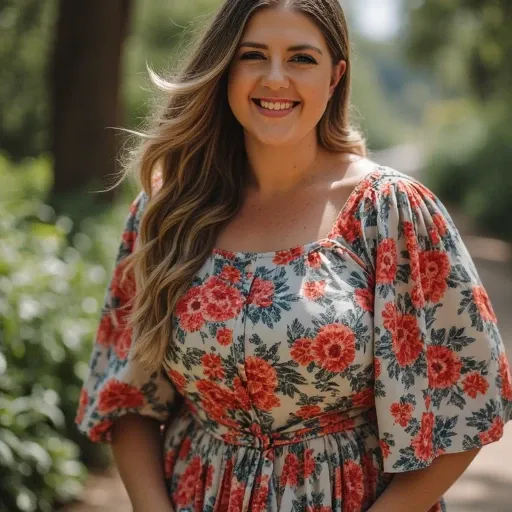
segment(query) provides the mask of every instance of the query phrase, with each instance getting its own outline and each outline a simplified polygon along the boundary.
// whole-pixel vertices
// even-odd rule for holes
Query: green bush
[[[431,158],[427,171],[429,183],[443,199],[460,206],[463,212],[474,219],[489,233],[504,239],[512,240],[512,223],[508,222],[512,210],[512,131],[507,118],[487,120],[468,112],[468,116],[461,116],[459,125],[451,125],[439,129],[437,140],[431,150]]]
[[[74,419],[80,390],[86,371],[109,271],[105,267],[112,264],[120,233],[120,218],[128,210],[121,206],[104,218],[84,221],[79,230],[73,228],[73,222],[67,217],[55,217],[54,211],[43,202],[51,182],[51,165],[43,158],[14,166],[0,156],[0,300],[0,511],[51,511],[59,504],[71,501],[81,492],[86,470],[82,461],[96,465],[108,463],[106,448],[90,443],[75,430]]]

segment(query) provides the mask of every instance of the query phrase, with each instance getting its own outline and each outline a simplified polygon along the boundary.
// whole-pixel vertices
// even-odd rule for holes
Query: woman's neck
[[[251,174],[250,187],[261,196],[269,197],[273,195],[288,192],[307,180],[313,175],[324,152],[319,146],[314,133],[297,144],[288,146],[274,146],[261,143],[252,137],[246,136],[245,143]]]

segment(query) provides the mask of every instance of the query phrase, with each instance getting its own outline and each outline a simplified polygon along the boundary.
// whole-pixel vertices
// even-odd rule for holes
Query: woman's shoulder
[[[377,163],[373,162],[373,168],[362,179],[357,187],[361,192],[363,197],[368,197],[374,202],[376,206],[383,202],[396,201],[400,206],[405,202],[411,202],[417,207],[422,201],[431,204],[436,204],[442,207],[441,202],[437,196],[422,180],[418,175],[407,174],[397,169]]]

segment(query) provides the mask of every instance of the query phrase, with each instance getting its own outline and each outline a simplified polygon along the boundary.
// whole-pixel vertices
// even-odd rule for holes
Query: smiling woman
[[[144,187],[131,206],[79,404],[77,424],[94,441],[109,441],[135,511],[193,511],[419,512],[445,510],[442,494],[458,478],[481,447],[499,439],[512,410],[512,381],[493,308],[454,223],[438,197],[416,180],[367,160],[364,139],[349,123],[351,61],[347,25],[338,0],[226,0],[183,72],[172,82],[154,79],[168,94],[168,101],[143,139],[133,164]]]

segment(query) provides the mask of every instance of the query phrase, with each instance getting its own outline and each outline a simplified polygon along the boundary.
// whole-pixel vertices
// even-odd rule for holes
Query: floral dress
[[[149,197],[141,191],[131,207],[104,306],[76,419],[80,429],[94,441],[109,442],[113,420],[129,412],[154,418],[164,424],[165,476],[169,495],[176,511],[358,512],[369,509],[397,473],[428,467],[439,455],[466,451],[501,439],[504,423],[512,417],[512,387],[509,367],[491,303],[453,221],[438,198],[417,180],[386,167],[376,167],[353,191],[326,238],[291,249],[272,252],[236,252],[214,249],[177,305],[173,318],[173,338],[161,371],[149,375],[126,356],[133,338],[120,307],[134,294],[133,276],[122,278],[123,260],[133,250],[141,215]],[[442,499],[432,510],[446,510]]]

